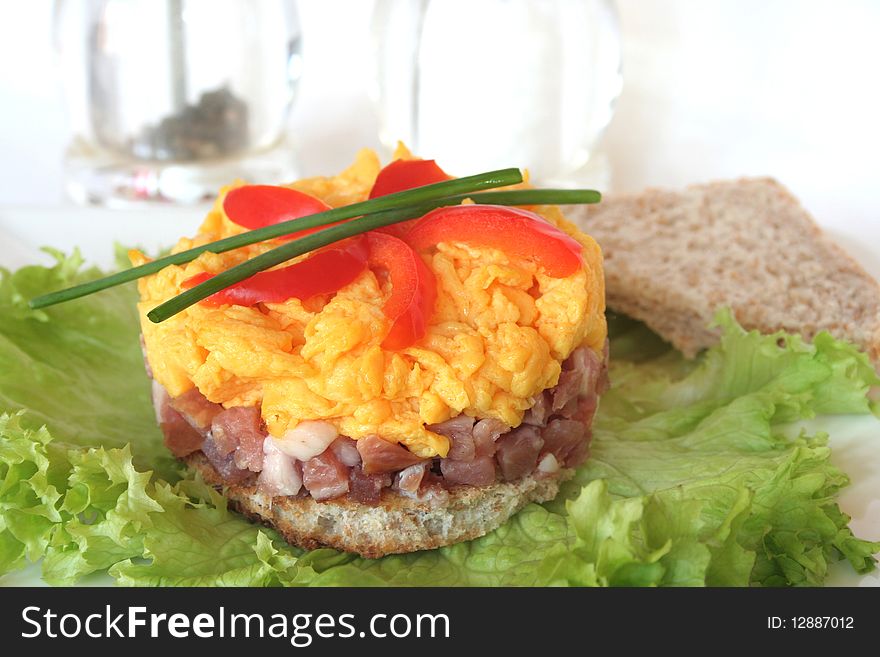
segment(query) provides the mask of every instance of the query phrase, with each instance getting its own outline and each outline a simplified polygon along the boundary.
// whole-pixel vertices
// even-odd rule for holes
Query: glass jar
[[[55,0],[55,36],[73,137],[65,159],[68,191],[79,202],[117,204],[138,201],[194,202],[212,198],[221,186],[239,177],[254,182],[275,182],[295,177],[293,158],[285,142],[289,114],[301,70],[301,34],[294,0]]]
[[[578,175],[593,157],[595,146],[612,116],[614,103],[621,89],[621,52],[616,8],[611,0],[376,0],[373,21],[377,82],[375,90],[380,119],[380,139],[390,149],[401,139],[422,157],[437,159],[441,166],[457,175],[510,166],[528,167],[541,182],[580,184],[583,180]]]

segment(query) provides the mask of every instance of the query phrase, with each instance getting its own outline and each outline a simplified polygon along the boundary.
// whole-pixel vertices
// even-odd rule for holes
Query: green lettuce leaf
[[[69,585],[92,573],[107,572],[123,585],[321,586],[499,586],[679,586],[814,585],[823,583],[829,563],[845,558],[858,573],[870,571],[880,545],[855,538],[835,499],[848,477],[831,465],[825,434],[791,436],[790,423],[828,413],[870,413],[867,390],[879,382],[868,360],[852,347],[822,334],[810,344],[788,334],[766,336],[743,331],[726,312],[717,317],[722,341],[695,361],[687,361],[639,323],[612,316],[612,389],[603,399],[595,425],[592,457],[553,503],[530,505],[499,529],[482,538],[433,551],[368,560],[326,549],[304,552],[228,510],[224,497],[176,464],[164,450],[154,419],[140,353],[134,289],[118,288],[43,311],[30,311],[25,302],[31,296],[97,276],[97,270],[83,270],[80,257],[55,254],[57,265],[0,272],[0,575],[40,559],[46,582]]]
[[[163,446],[150,403],[150,386],[144,375],[136,307],[136,290],[131,286],[115,287],[84,299],[33,311],[26,303],[33,296],[90,280],[101,274],[96,268],[82,269],[83,262],[77,251],[68,257],[54,250],[46,249],[58,261],[54,267],[28,266],[12,274],[0,268],[0,410],[10,412],[26,410],[23,422],[30,427],[46,426],[54,438],[76,445],[115,447],[130,445],[138,468],[158,470],[170,478],[175,470],[174,462]]]

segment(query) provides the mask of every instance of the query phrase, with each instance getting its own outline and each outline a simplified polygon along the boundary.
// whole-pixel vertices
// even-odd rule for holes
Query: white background
[[[603,146],[613,166],[612,190],[634,191],[649,186],[680,186],[692,182],[745,175],[773,175],[790,187],[825,225],[840,221],[872,221],[879,218],[877,196],[880,144],[880,2],[864,0],[618,0],[624,43],[624,90]],[[0,32],[0,207],[55,207],[64,203],[61,158],[68,136],[63,103],[58,89],[50,33],[52,3],[48,0],[0,3],[5,10]],[[330,173],[345,165],[360,146],[378,146],[376,114],[369,100],[369,21],[373,3],[363,0],[300,0],[306,67],[290,126],[304,174]]]

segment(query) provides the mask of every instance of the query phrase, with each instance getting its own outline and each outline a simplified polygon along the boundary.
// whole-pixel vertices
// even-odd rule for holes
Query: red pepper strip
[[[247,185],[233,189],[227,193],[223,203],[224,211],[232,222],[249,229],[255,229],[329,210],[329,206],[318,198],[290,188],[266,185]],[[282,241],[301,237],[335,224],[310,228],[277,238]]]
[[[522,209],[504,206],[471,204],[436,208],[417,221],[406,237],[407,242],[416,250],[428,249],[440,242],[454,242],[496,248],[510,255],[532,260],[544,267],[548,276],[562,278],[573,275],[582,265],[581,253],[583,247],[575,239],[547,222],[538,215]]]
[[[370,199],[426,185],[451,179],[433,160],[395,160],[384,167],[378,175],[369,195]],[[416,220],[412,220],[388,226],[377,230],[394,236],[403,238]]]
[[[367,265],[368,259],[367,240],[360,236],[333,245],[316,252],[308,258],[280,269],[261,272],[214,294],[202,301],[208,305],[217,306],[227,304],[232,305],[251,306],[261,302],[276,303],[295,298],[305,300],[320,294],[329,294],[337,291],[357,278]],[[188,288],[212,278],[210,274],[202,273],[185,280],[182,287]]]
[[[369,196],[370,199],[451,179],[433,160],[395,160],[383,168],[378,175]]]
[[[369,267],[386,269],[389,274],[391,282],[391,294],[383,307],[383,312],[392,322],[392,327],[380,346],[389,350],[399,350],[410,346],[425,335],[428,321],[433,310],[436,294],[436,281],[433,273],[416,253],[403,241],[386,233],[371,232],[366,234],[370,246]]]

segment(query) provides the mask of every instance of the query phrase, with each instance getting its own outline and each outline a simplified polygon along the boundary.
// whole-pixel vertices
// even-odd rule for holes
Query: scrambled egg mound
[[[139,281],[141,322],[148,360],[156,379],[175,397],[196,386],[208,399],[226,407],[259,405],[270,435],[280,436],[303,420],[323,420],[333,423],[341,434],[357,439],[372,434],[403,444],[420,457],[445,456],[449,448],[448,439],[424,428],[463,413],[478,418],[494,417],[513,427],[520,423],[534,396],[557,383],[562,361],[581,344],[600,352],[606,339],[604,283],[601,252],[596,242],[565,220],[556,206],[529,207],[582,243],[584,267],[568,278],[548,278],[534,262],[510,258],[499,250],[442,242],[434,254],[422,256],[437,278],[437,302],[425,339],[398,353],[380,347],[389,325],[381,309],[390,289],[369,270],[333,296],[248,307],[195,305],[160,324],[151,323],[145,313],[181,291],[184,280],[203,272],[217,274],[278,244],[264,243],[221,254],[206,253],[184,266],[172,266]],[[320,198],[333,207],[365,200],[381,167],[375,152],[363,150],[352,166],[336,177],[304,179],[289,186]],[[245,231],[225,217],[222,204],[225,188],[194,239],[181,238],[175,252]],[[131,251],[133,265],[148,261],[143,254]],[[412,157],[403,149],[396,156]]]

